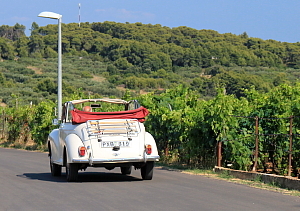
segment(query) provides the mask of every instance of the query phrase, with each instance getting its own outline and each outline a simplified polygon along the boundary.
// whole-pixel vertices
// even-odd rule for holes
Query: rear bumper
[[[136,157],[130,158],[122,158],[106,159],[96,158],[84,159],[76,158],[72,159],[72,163],[89,163],[90,165],[97,164],[114,163],[128,163],[141,162],[154,161],[158,161],[160,157],[160,156],[157,155],[157,156]]]

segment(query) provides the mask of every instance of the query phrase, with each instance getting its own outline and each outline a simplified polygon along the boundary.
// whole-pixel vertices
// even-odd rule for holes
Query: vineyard
[[[252,89],[244,90],[245,97],[237,98],[232,95],[227,95],[225,89],[219,89],[217,96],[209,100],[201,100],[197,94],[184,86],[179,86],[173,89],[169,89],[159,95],[150,93],[138,96],[139,102],[151,112],[144,124],[156,140],[162,160],[167,163],[178,163],[200,168],[209,168],[218,165],[239,170],[256,171],[285,175],[298,176],[298,168],[300,168],[300,144],[299,140],[300,134],[300,83],[294,86],[281,85],[264,94]],[[28,143],[34,143],[35,148],[42,148],[45,144],[48,134],[53,128],[51,121],[54,117],[55,103],[50,101],[44,101],[36,105],[18,106],[6,108],[2,108],[1,123],[1,139],[2,145],[19,147]],[[124,98],[130,98],[130,94],[126,93]],[[88,96],[80,96],[83,98]]]

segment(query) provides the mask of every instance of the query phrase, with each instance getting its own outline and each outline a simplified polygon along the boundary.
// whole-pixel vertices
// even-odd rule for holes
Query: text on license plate
[[[103,147],[112,147],[116,146],[123,147],[130,147],[130,142],[128,141],[103,141],[101,145]]]

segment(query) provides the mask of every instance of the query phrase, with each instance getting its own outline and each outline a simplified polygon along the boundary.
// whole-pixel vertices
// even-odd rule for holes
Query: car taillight
[[[86,148],[82,146],[80,147],[79,148],[79,156],[83,157],[84,155],[85,157],[86,149]]]
[[[152,146],[150,145],[146,145],[145,148],[146,154],[149,155],[152,153]]]

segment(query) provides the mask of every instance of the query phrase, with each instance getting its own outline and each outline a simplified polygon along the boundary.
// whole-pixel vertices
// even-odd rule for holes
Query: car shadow
[[[79,173],[78,181],[81,182],[125,182],[138,181],[142,181],[142,179],[128,175],[123,175],[119,173],[105,172],[81,172],[83,173]]]
[[[50,174],[52,173],[25,173],[21,175],[16,175],[17,177],[26,178],[24,179],[38,180],[52,182],[66,182],[66,177],[65,179],[63,175],[60,177],[54,177]]]
[[[119,173],[93,172],[79,172],[78,177],[78,181],[76,181],[80,183],[95,182],[126,182],[139,181],[143,181],[142,179],[138,178],[128,175],[123,175]],[[25,173],[21,175],[15,175],[18,177],[34,180],[38,180],[51,182],[62,183],[67,183],[66,174],[64,173],[59,177],[55,177],[50,174],[52,173]]]

